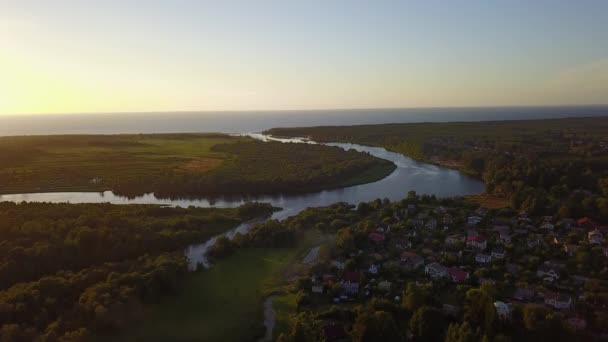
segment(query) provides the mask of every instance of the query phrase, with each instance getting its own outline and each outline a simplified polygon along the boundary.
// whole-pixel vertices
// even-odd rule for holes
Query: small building
[[[510,234],[506,233],[500,233],[498,240],[499,243],[505,244],[509,244],[512,242],[512,238]]]
[[[593,229],[595,230],[589,232],[588,235],[588,240],[590,244],[603,244],[604,240],[603,234],[597,229]]]
[[[324,292],[324,286],[322,284],[316,283],[318,284],[313,284],[311,287],[311,292],[317,294],[323,294]]]
[[[376,264],[372,264],[368,269],[368,272],[373,275],[376,275],[378,272],[378,268],[374,265]]]
[[[474,226],[480,223],[483,219],[484,218],[474,215],[473,216],[469,216],[467,219],[467,224],[473,226]]]
[[[554,229],[554,225],[548,222],[544,223],[540,226],[540,230],[541,229],[549,231],[553,231]]]
[[[465,242],[465,238],[463,235],[459,234],[453,234],[455,235],[448,236],[445,240],[445,244],[451,246],[456,246],[464,243]]]
[[[582,331],[586,329],[587,323],[585,319],[581,317],[575,316],[573,316],[566,319],[566,323],[575,331]]]
[[[385,292],[389,292],[391,289],[392,283],[386,280],[379,282],[378,285],[378,290]]]
[[[503,321],[508,320],[511,318],[511,307],[509,304],[499,301],[494,302],[494,304],[496,311],[496,313],[499,319],[499,320]]]
[[[415,270],[424,265],[424,258],[412,252],[404,251],[405,252],[401,253],[400,260],[400,266],[409,271]]]
[[[331,261],[331,266],[335,267],[339,270],[344,270],[345,268],[345,261],[342,259],[335,259]]]
[[[385,239],[385,235],[383,233],[377,232],[373,232],[369,234],[369,238],[373,243],[380,244],[384,243]]]
[[[358,294],[361,278],[361,274],[358,272],[351,271],[348,271],[344,272],[342,285],[346,293],[351,294]]]
[[[518,301],[523,302],[525,303],[530,302],[534,299],[535,295],[535,291],[533,289],[525,287],[517,287],[512,297],[512,298]]]
[[[529,248],[533,248],[539,246],[540,244],[540,240],[537,238],[528,238],[527,241],[527,245]]]
[[[477,255],[476,253],[475,260],[476,262],[482,264],[487,264],[491,262],[492,258],[492,256],[487,254],[479,253]]]
[[[434,218],[428,219],[425,225],[425,228],[428,229],[436,229],[437,227],[437,220]]]
[[[480,250],[485,250],[487,246],[487,240],[483,237],[479,235],[474,235],[472,236],[468,236],[466,240],[466,245],[474,248]]]
[[[560,278],[560,273],[558,269],[550,266],[546,264],[542,264],[537,270],[537,276],[540,278],[547,279],[551,279],[549,280],[554,281]]]
[[[492,258],[499,259],[504,259],[506,255],[506,253],[504,249],[500,248],[497,248],[493,249],[491,254]]]
[[[469,273],[461,269],[457,268],[449,268],[448,270],[448,274],[451,280],[456,283],[462,283],[466,281],[469,277]]]
[[[432,264],[427,264],[425,267],[425,274],[429,275],[431,278],[436,279],[443,278],[447,276],[448,276],[448,269],[444,266],[441,265],[437,263],[430,263]]]
[[[544,300],[545,304],[561,310],[570,309],[572,306],[572,298],[569,296],[561,294],[555,293],[547,293],[549,294],[545,294],[545,298]]]

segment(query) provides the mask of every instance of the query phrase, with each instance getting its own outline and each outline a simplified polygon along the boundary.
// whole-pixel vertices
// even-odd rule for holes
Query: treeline
[[[187,245],[203,241],[252,218],[271,214],[273,208],[265,204],[250,203],[235,209],[191,208],[186,209],[143,205],[77,204],[20,203],[1,202],[0,207],[0,311],[0,340],[15,341],[30,341],[83,340],[92,332],[100,332],[122,326],[138,313],[141,304],[156,300],[177,290],[181,277],[187,270],[187,263],[181,251]]]
[[[379,146],[422,160],[452,166],[456,165],[463,170],[483,178],[488,193],[509,198],[514,208],[526,210],[533,214],[560,211],[560,216],[590,216],[600,220],[608,219],[608,131],[608,119],[601,118],[578,118],[520,121],[394,124],[378,125],[271,129],[267,133],[284,136],[306,136],[318,141],[337,141]]]
[[[131,179],[116,182],[113,186],[113,192],[131,196],[153,191],[157,196],[170,197],[212,195],[295,193],[312,192],[330,188],[335,188],[378,180],[391,173],[396,167],[392,162],[374,157],[368,154],[352,150],[345,151],[337,147],[305,144],[251,141],[216,145],[211,148],[212,152],[223,153],[232,157],[225,160],[220,166],[202,174],[174,171],[162,177]]]

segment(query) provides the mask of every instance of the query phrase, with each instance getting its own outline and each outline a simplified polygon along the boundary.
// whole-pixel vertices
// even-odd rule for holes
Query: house
[[[445,244],[448,245],[453,246],[458,245],[464,243],[465,239],[466,238],[462,235],[460,234],[457,234],[449,236],[445,239]]]
[[[553,307],[556,309],[570,309],[572,306],[572,298],[569,296],[561,294],[553,293],[547,293],[549,294],[545,294],[545,298],[544,300],[545,304]]]
[[[581,331],[586,329],[587,323],[585,319],[581,317],[575,316],[573,316],[566,319],[566,323],[575,331]]]
[[[500,320],[504,321],[505,320],[509,320],[511,316],[511,308],[509,304],[500,301],[496,301],[495,303],[494,301],[494,308],[495,306],[497,316]]]
[[[323,294],[324,292],[324,286],[322,284],[318,283],[311,285],[311,292],[314,293],[319,294]]]
[[[373,242],[377,244],[382,244],[385,240],[385,236],[383,233],[377,232],[373,232],[369,234],[369,239]]]
[[[483,237],[479,235],[474,235],[472,236],[468,236],[466,240],[466,245],[474,248],[480,250],[485,250],[487,246],[487,240]]]
[[[469,273],[461,269],[455,268],[448,268],[447,273],[448,271],[448,275],[452,281],[458,283],[462,283],[466,281],[469,277]]]
[[[453,223],[453,217],[449,214],[445,214],[443,217],[442,221],[444,225],[449,225]]]
[[[335,259],[331,261],[331,266],[335,267],[339,270],[344,270],[345,268],[345,261],[342,259]]]
[[[595,229],[594,230],[589,232],[588,235],[588,239],[589,243],[594,244],[601,244],[604,242],[604,238],[602,233],[599,230]]]
[[[499,243],[505,244],[509,244],[512,242],[512,238],[510,234],[506,233],[500,233],[498,240]]]
[[[519,288],[516,288],[515,292],[512,296],[513,299],[523,302],[529,302],[533,300],[535,296],[535,292],[533,289],[529,288],[517,287]]]
[[[428,229],[436,229],[437,227],[437,220],[434,218],[430,218],[425,225],[425,228]]]
[[[528,238],[527,241],[527,245],[529,248],[533,248],[539,246],[540,244],[540,240],[537,238]]]
[[[506,255],[506,253],[504,249],[500,248],[497,248],[493,249],[491,254],[492,258],[499,259],[504,259]]]
[[[540,226],[540,229],[551,231],[553,231],[554,227],[554,225],[548,222],[545,223]]]
[[[492,256],[490,255],[479,253],[475,255],[475,260],[477,263],[484,264],[490,263],[492,259]]]
[[[391,289],[391,282],[384,280],[385,281],[381,281],[378,285],[378,290],[385,292],[389,292]]]
[[[361,274],[359,272],[351,271],[348,271],[344,272],[342,285],[346,293],[351,294],[357,294],[359,291],[360,282],[361,278]]]
[[[402,238],[398,238],[400,239],[393,239],[394,245],[397,249],[405,249],[410,248],[412,247],[412,243],[408,239]]]
[[[474,215],[467,218],[467,224],[470,225],[474,226],[480,223],[483,219],[483,218]]]
[[[378,271],[377,267],[373,264],[368,268],[368,272],[373,275],[375,275],[379,272]]]
[[[441,265],[437,263],[430,263],[432,264],[427,264],[425,267],[425,274],[429,275],[431,278],[436,279],[446,277],[448,274],[448,269],[444,266]]]
[[[554,267],[552,267],[546,264],[542,264],[537,270],[537,276],[540,278],[547,279],[551,281],[554,281],[560,278],[560,274],[558,269]]]
[[[596,226],[595,222],[587,217],[580,218],[582,219],[577,220],[577,224],[582,227],[593,228],[597,227]]]
[[[404,269],[409,270],[415,270],[424,265],[424,258],[416,254],[416,253],[404,251],[401,255],[400,257],[401,265]]]

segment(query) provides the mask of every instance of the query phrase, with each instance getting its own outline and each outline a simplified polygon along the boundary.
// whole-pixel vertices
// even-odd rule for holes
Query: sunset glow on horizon
[[[219,110],[272,110],[305,109],[586,104],[606,104],[608,91],[608,19],[608,1],[508,1],[472,1],[453,3],[434,1],[227,1],[222,3],[202,1],[149,1],[105,1],[92,4],[82,1],[9,1],[0,1],[0,114],[39,113]]]

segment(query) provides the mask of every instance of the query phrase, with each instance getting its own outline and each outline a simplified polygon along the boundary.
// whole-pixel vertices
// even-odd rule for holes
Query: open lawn
[[[289,263],[301,250],[296,249],[242,249],[226,259],[221,260],[209,270],[189,275],[182,292],[176,297],[169,298],[160,304],[149,307],[141,322],[121,335],[108,337],[109,341],[230,341],[255,340],[254,336],[264,335],[262,304],[264,297],[273,291],[281,284],[283,271]]]
[[[310,192],[376,181],[390,174],[396,168],[393,163],[367,154],[328,146],[273,142],[260,142],[248,137],[238,137],[220,134],[151,134],[143,135],[25,136],[0,138],[0,193],[50,192],[55,191],[98,191],[111,190],[120,195],[134,196],[152,192],[162,197],[194,197],[220,195],[266,194],[293,192]]]
[[[155,177],[160,177],[173,172],[196,173],[207,172],[219,166],[225,159],[230,158],[227,153],[210,151],[212,146],[248,140],[248,138],[234,137],[226,135],[198,134],[164,134],[160,135],[117,135],[8,137],[0,138],[0,147],[2,166],[0,170],[0,193],[21,192],[72,191],[98,191],[111,189],[114,184],[122,180]]]

